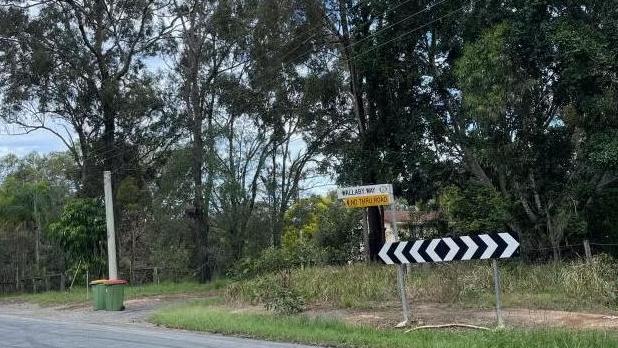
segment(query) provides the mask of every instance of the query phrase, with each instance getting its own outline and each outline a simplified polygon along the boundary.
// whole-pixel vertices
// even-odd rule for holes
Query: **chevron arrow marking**
[[[467,246],[468,248],[466,252],[462,257],[462,260],[470,260],[475,253],[478,248],[478,245],[468,236],[462,236],[461,239]]]
[[[474,236],[447,237],[439,239],[407,241],[397,242],[386,242],[379,251],[378,256],[387,264],[399,264],[454,261],[459,260],[508,258],[518,256],[520,245],[516,235],[509,233],[491,233]]]
[[[483,235],[479,235],[479,236],[487,246],[487,248],[483,253],[480,258],[481,259],[487,259],[491,257],[498,246],[495,242],[490,236],[486,234],[481,234]]]
[[[450,249],[446,256],[444,257],[444,261],[452,261],[455,256],[459,250],[459,246],[454,242],[452,238],[447,237],[442,239],[447,245]]]
[[[435,252],[435,249],[438,244],[440,241],[440,239],[433,239],[427,248],[426,252],[431,258],[434,262],[441,262],[442,260],[439,255]]]
[[[416,240],[413,245],[410,251],[410,256],[418,263],[423,263],[427,262],[423,258],[418,252],[421,245],[423,244],[424,240]]]
[[[387,264],[394,264],[393,260],[391,260],[387,253],[390,248],[392,244],[392,242],[386,242],[383,246],[378,254],[379,257]]]
[[[395,257],[397,257],[400,261],[402,263],[409,263],[409,260],[403,255],[403,251],[408,242],[400,242],[394,252]]]
[[[500,257],[501,258],[506,258],[511,257],[518,248],[519,246],[520,245],[518,241],[513,238],[509,233],[499,233],[499,236],[507,243],[507,247],[504,251]]]

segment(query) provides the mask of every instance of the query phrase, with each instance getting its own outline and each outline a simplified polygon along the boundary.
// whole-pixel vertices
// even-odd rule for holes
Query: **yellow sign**
[[[378,206],[387,205],[391,204],[391,195],[387,193],[388,194],[383,194],[363,196],[357,196],[345,198],[343,200],[346,207],[351,208],[358,208],[374,206]]]

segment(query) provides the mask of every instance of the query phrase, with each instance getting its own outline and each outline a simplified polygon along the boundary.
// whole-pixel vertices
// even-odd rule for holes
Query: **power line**
[[[390,24],[363,38],[350,44],[348,47],[352,48],[353,47],[368,39],[376,36],[385,31],[418,15],[425,12],[430,10],[437,6],[438,6],[448,1],[449,0],[443,0],[434,4],[427,6],[423,9],[416,12],[394,23]],[[390,10],[393,11],[400,7],[403,3]],[[404,1],[405,4],[410,1]]]
[[[480,0],[474,0],[467,4],[462,6],[457,9],[424,24],[406,32],[396,37],[371,48],[363,52],[353,56],[350,59],[354,60],[380,48],[388,44],[401,39],[402,38],[424,28],[430,25],[447,17],[449,17],[455,14],[469,6],[471,6]]]

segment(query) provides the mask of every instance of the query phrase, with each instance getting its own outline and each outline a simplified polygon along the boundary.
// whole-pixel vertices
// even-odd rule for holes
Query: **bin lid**
[[[105,279],[101,279],[99,280],[95,280],[90,282],[89,284],[91,285],[95,285],[106,284],[106,282],[109,280]]]
[[[105,281],[105,284],[108,285],[123,285],[129,283],[125,280],[115,279],[112,279]]]

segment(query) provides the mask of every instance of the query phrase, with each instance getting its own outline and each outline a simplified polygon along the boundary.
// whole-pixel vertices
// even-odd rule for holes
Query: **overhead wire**
[[[410,30],[396,37],[360,53],[352,56],[350,59],[356,59],[380,48],[390,43],[400,39],[410,34],[428,26],[442,19],[453,15],[466,7],[475,3],[479,0],[473,0],[467,4],[438,18]],[[350,44],[349,47],[353,47],[371,38],[379,35],[387,30],[412,18],[430,10],[448,1],[449,0],[443,0],[427,6],[421,10],[415,12],[368,35],[357,41]],[[305,34],[313,33],[298,46],[283,54],[281,60],[285,60],[309,40],[319,33],[320,28],[315,28],[307,31]],[[124,151],[110,156],[106,156],[117,149],[109,149],[102,152],[97,152],[93,154],[95,158],[104,159],[116,158],[125,155]],[[391,9],[391,12],[412,1],[406,0],[401,2]],[[313,50],[309,50],[297,58],[309,56],[315,52]],[[267,88],[270,82],[277,82],[276,77],[265,83]],[[120,167],[114,171],[122,170]]]

